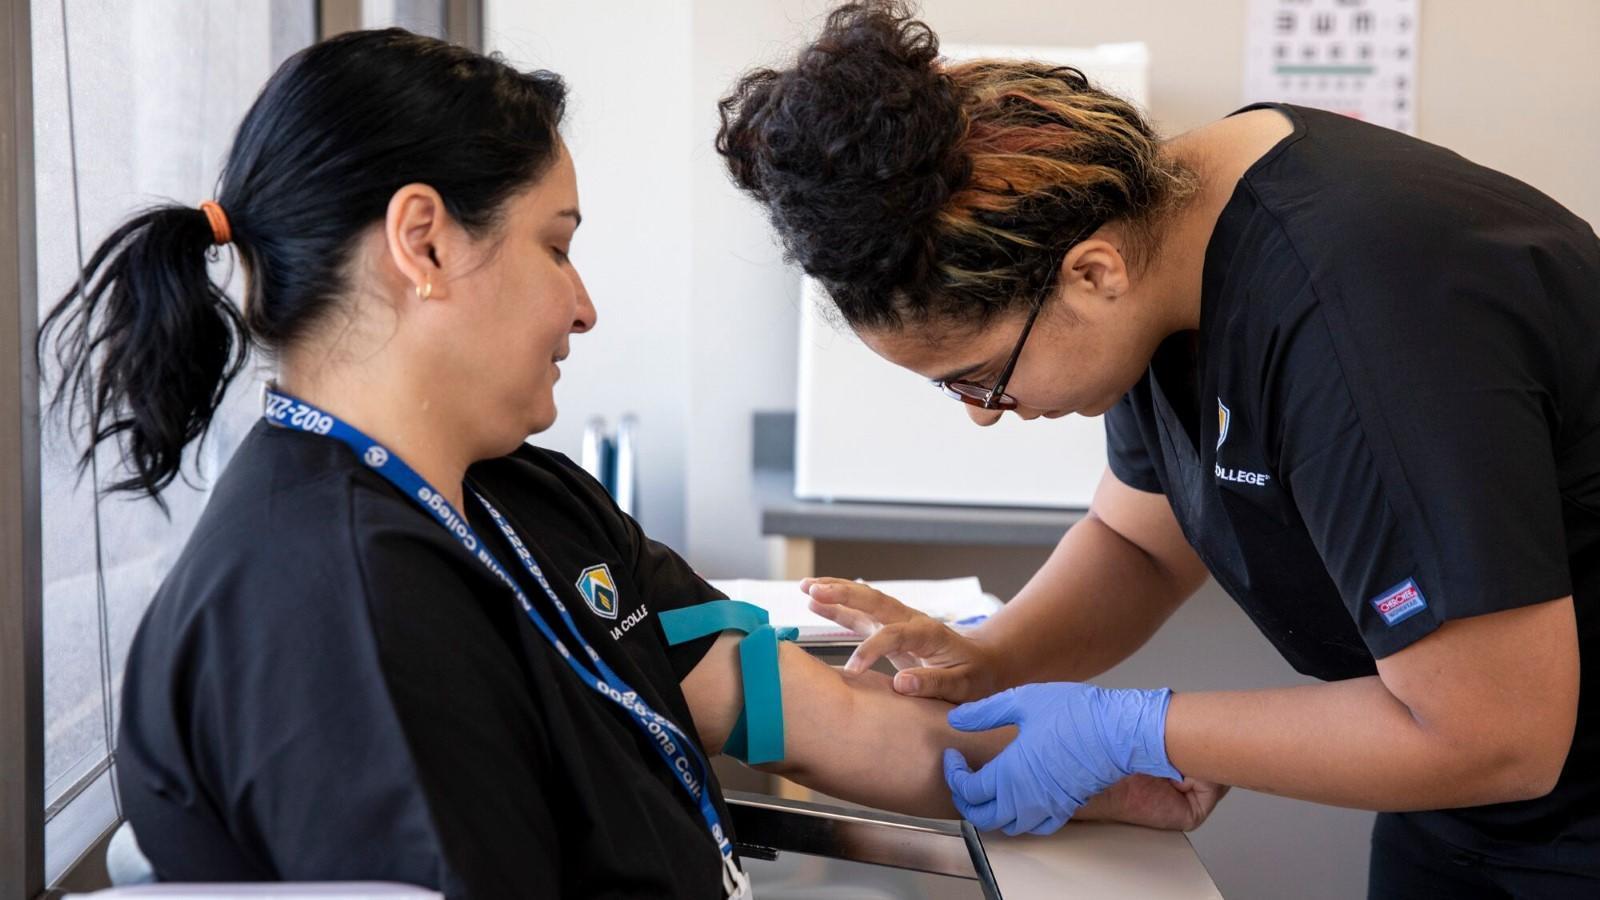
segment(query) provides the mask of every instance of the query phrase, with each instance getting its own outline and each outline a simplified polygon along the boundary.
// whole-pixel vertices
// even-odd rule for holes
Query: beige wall
[[[1600,51],[1600,3],[1593,0],[1541,0],[1512,4],[1490,0],[1436,0],[1423,6],[1419,70],[1419,136],[1453,149],[1478,162],[1514,175],[1547,193],[1592,224],[1600,228]]]
[[[1496,0],[1421,0],[1418,64],[1418,136],[1529,182],[1593,223],[1600,222],[1600,179],[1594,171],[1600,152],[1600,3],[1593,0],[1534,0],[1513,5]],[[1115,2],[1042,2],[1038,0],[925,0],[923,14],[946,42],[1084,45],[1111,41],[1142,40],[1151,46],[1150,112],[1168,133],[1189,129],[1241,106],[1246,0],[1119,0]]]

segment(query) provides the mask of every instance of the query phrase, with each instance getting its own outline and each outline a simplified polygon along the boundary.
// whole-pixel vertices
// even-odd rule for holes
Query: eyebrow
[[[555,215],[558,217],[565,217],[573,219],[575,228],[581,225],[583,219],[581,213],[575,208],[568,208],[560,211]]]
[[[981,369],[989,363],[986,362],[981,362],[956,370],[930,380],[936,383],[941,382],[951,382],[959,380]]]

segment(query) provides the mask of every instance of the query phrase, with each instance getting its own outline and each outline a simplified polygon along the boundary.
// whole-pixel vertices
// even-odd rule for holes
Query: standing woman
[[[943,62],[933,33],[894,2],[842,6],[789,67],[751,72],[724,101],[718,145],[739,185],[765,204],[790,256],[825,286],[845,319],[879,356],[926,377],[985,425],[1007,410],[1025,418],[1105,414],[1110,464],[1089,510],[1015,600],[968,638],[865,588],[827,579],[809,584],[814,608],[872,635],[856,653],[855,667],[894,652],[923,660],[894,679],[898,691],[971,703],[950,716],[965,731],[1019,723],[1021,735],[993,762],[973,773],[958,753],[947,754],[947,779],[959,809],[979,826],[1017,832],[1059,828],[1087,798],[1131,772],[1230,785],[1375,811],[1371,896],[1596,896],[1600,882],[1600,665],[1579,665],[1600,643],[1600,244],[1590,226],[1536,190],[1434,145],[1329,113],[1281,105],[1256,105],[1170,141],[1159,141],[1139,112],[1070,69],[1020,61]],[[1134,652],[1209,573],[1296,668],[1326,685],[1226,693],[1104,690],[1081,684]]]

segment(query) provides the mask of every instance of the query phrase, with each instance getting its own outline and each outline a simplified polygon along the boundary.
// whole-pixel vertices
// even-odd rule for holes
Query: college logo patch
[[[1370,600],[1371,604],[1382,617],[1387,625],[1391,627],[1423,610],[1426,606],[1426,601],[1414,579],[1408,579]]]
[[[1228,436],[1231,419],[1231,411],[1221,402],[1219,397],[1218,402],[1218,424],[1219,436],[1215,447],[1219,450]]]
[[[618,618],[619,600],[615,582],[607,566],[601,564],[588,567],[582,571],[576,583],[577,588],[592,611],[603,618],[614,619]]]

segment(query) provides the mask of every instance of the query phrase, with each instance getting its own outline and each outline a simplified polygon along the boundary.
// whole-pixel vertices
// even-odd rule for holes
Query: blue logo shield
[[[618,617],[619,605],[618,590],[607,565],[601,564],[588,567],[582,571],[576,583],[577,588],[592,611],[601,617],[614,620]]]

